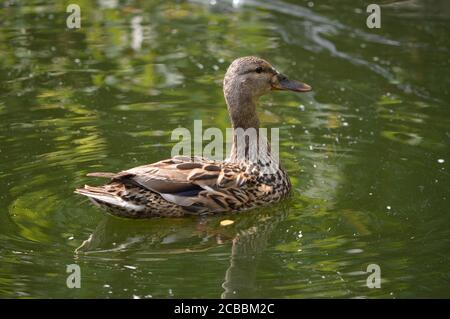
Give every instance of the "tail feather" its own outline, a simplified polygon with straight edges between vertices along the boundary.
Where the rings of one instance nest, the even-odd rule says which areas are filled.
[[[119,209],[137,211],[141,211],[145,209],[145,206],[141,205],[137,205],[131,202],[125,200],[121,197],[114,193],[109,192],[103,186],[97,187],[86,185],[84,188],[76,189],[75,193],[86,196],[93,202],[98,205],[103,206],[111,207],[112,206]]]
[[[91,172],[93,173],[89,173],[86,175],[92,177],[96,177],[113,178],[117,176],[117,174],[116,173],[104,172]]]

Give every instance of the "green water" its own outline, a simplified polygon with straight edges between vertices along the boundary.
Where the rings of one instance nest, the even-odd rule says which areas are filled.
[[[81,7],[82,26],[79,30],[66,29],[66,6],[73,1],[8,1],[0,3],[0,297],[44,298],[176,298],[180,297],[357,298],[450,297],[450,157],[450,53],[450,4],[446,1],[382,1],[382,28],[375,30],[366,28],[366,2],[362,1],[259,1],[176,1],[76,1]],[[102,181],[84,176],[91,171],[117,171],[169,157],[173,144],[170,134],[175,127],[193,128],[193,120],[202,119],[204,128],[215,127],[225,130],[229,125],[220,82],[228,65],[235,57],[255,54],[267,59],[283,73],[311,84],[315,91],[307,94],[275,93],[262,99],[259,112],[263,126],[280,128],[280,155],[295,188],[291,199],[281,204],[243,214],[205,218],[125,220],[108,216],[72,191],[77,187]],[[81,271],[81,289],[66,287],[66,265],[79,264]],[[369,289],[366,284],[368,264],[381,266],[381,288]],[[222,219],[234,220],[233,226],[219,226]]]

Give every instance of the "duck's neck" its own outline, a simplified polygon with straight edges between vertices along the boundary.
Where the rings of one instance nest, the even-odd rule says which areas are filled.
[[[247,93],[237,87],[231,87],[229,88],[225,88],[224,91],[225,98],[228,108],[233,129],[241,128],[245,130],[250,128],[259,129],[259,120],[257,116],[256,109],[256,98],[249,93]]]
[[[256,110],[256,98],[250,94],[246,94],[244,90],[230,88],[224,89],[225,97],[232,124],[233,136],[231,151],[229,160],[235,162],[247,161],[260,164],[263,163],[273,162],[271,152],[270,145],[265,135],[259,133],[259,125],[260,125]]]

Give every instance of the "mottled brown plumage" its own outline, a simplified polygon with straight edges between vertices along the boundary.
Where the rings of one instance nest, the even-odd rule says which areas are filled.
[[[308,92],[311,88],[305,84],[289,80],[283,75],[277,72],[267,61],[254,57],[246,57],[235,60],[229,67],[224,79],[224,93],[233,126],[234,136],[231,157],[224,161],[216,161],[198,157],[178,156],[152,164],[137,167],[118,173],[92,173],[88,176],[111,178],[108,184],[97,187],[87,186],[74,192],[88,197],[97,205],[104,208],[113,215],[132,218],[145,218],[155,216],[180,216],[242,211],[276,202],[287,196],[291,187],[288,176],[279,163],[271,154],[270,147],[265,139],[253,150],[250,139],[242,138],[239,132],[259,128],[259,122],[256,111],[256,101],[262,95],[272,90],[290,90],[300,92]]]

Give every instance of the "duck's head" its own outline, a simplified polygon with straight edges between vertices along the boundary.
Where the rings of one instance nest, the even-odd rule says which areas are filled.
[[[252,94],[252,95],[257,97],[267,93],[272,90],[288,90],[298,92],[306,92],[311,91],[311,87],[307,84],[291,80],[286,76],[277,71],[270,63],[260,58],[251,56],[236,59],[232,62],[227,71],[224,80],[224,89],[230,86],[238,86],[241,90]]]
[[[235,127],[255,127],[259,124],[256,116],[255,107],[256,100],[261,96],[273,90],[288,90],[298,92],[310,92],[312,88],[307,84],[291,80],[286,76],[277,71],[270,63],[260,58],[252,56],[235,59],[229,67],[225,75],[223,88],[225,97],[233,123]]]

